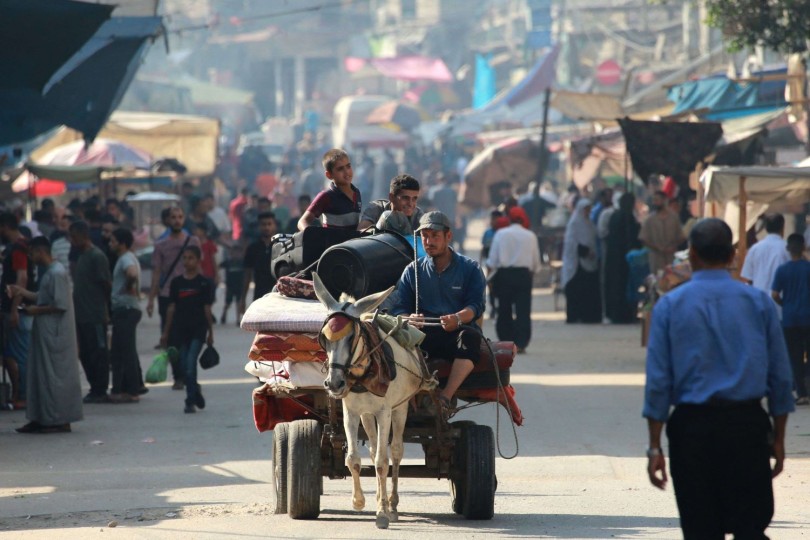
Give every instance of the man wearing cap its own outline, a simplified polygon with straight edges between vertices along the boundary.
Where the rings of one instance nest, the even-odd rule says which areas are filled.
[[[514,341],[519,353],[524,353],[531,337],[531,309],[532,277],[540,268],[539,248],[536,235],[525,226],[526,212],[520,207],[514,207],[509,210],[510,226],[499,230],[494,235],[487,263],[488,268],[494,272],[493,283],[493,290],[498,302],[498,312],[496,329],[499,340]]]
[[[402,314],[439,319],[440,326],[423,326],[426,337],[420,347],[429,357],[451,359],[453,363],[449,378],[440,395],[443,406],[448,410],[455,392],[480,360],[481,333],[472,329],[462,328],[462,325],[477,325],[476,321],[484,312],[485,279],[478,262],[457,253],[450,248],[453,236],[449,219],[441,212],[433,211],[422,215],[417,230],[420,234],[427,255],[406,267],[400,279],[397,289],[399,299],[391,311],[394,314]]]
[[[403,213],[408,219],[412,229],[417,227],[424,211],[416,205],[420,194],[420,184],[413,176],[402,174],[391,179],[388,200],[383,199],[371,201],[364,211],[360,219],[358,230],[364,230],[377,223],[384,212],[389,210]]]

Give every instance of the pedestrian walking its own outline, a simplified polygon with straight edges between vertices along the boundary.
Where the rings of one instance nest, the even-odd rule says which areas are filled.
[[[706,219],[695,225],[690,234],[689,258],[693,272],[691,280],[659,299],[653,311],[646,365],[646,383],[643,416],[647,418],[649,431],[648,474],[651,484],[663,490],[667,482],[666,465],[660,437],[665,424],[669,445],[671,471],[684,539],[724,539],[727,532],[739,539],[762,539],[774,513],[772,479],[783,470],[785,455],[785,428],[788,413],[794,410],[790,364],[774,302],[763,292],[735,281],[727,270],[734,257],[731,229],[720,219]],[[772,424],[760,401],[766,396]],[[775,465],[771,469],[770,455],[775,456]]]
[[[540,260],[538,244],[536,235],[522,225],[525,212],[521,207],[515,207],[509,210],[510,225],[495,233],[486,266],[493,272],[493,285],[494,293],[497,298],[497,315],[496,330],[499,339],[503,341],[513,341],[521,354],[525,352],[531,337],[531,314],[532,282],[534,273],[540,270]]]
[[[183,273],[171,280],[169,302],[166,320],[161,339],[161,347],[174,346],[179,350],[179,361],[183,371],[186,393],[184,413],[195,413],[197,409],[204,409],[206,405],[200,386],[197,381],[197,361],[204,343],[213,346],[213,319],[211,308],[214,301],[214,282],[200,273],[201,251],[198,246],[188,246],[182,250]]]
[[[112,285],[108,260],[103,251],[91,241],[89,224],[83,221],[77,221],[69,226],[70,242],[78,254],[73,273],[73,300],[78,340],[79,355],[90,389],[84,399],[84,403],[109,403],[108,389],[110,380],[110,370],[107,341],[108,304]]]
[[[254,285],[254,291],[253,300],[260,298],[271,291],[276,281],[271,272],[272,238],[277,233],[277,224],[275,216],[272,212],[266,212],[259,215],[259,226],[260,238],[251,243],[246,249],[243,264],[243,281],[239,309],[241,314],[245,314],[247,294],[252,281]]]
[[[806,362],[810,360],[810,261],[804,260],[805,241],[801,234],[791,234],[787,240],[787,247],[791,260],[779,267],[776,271],[772,287],[772,297],[782,308],[782,324],[793,373],[793,379],[797,398],[796,405],[809,405],[810,401],[808,394]]]
[[[236,315],[236,324],[239,325],[242,313],[241,310],[241,297],[244,280],[244,266],[245,244],[243,240],[237,240],[232,242],[225,251],[225,256],[220,266],[222,267],[225,275],[225,296],[220,323],[226,324],[227,320],[227,313],[233,303],[235,305]]]
[[[563,263],[561,284],[564,288],[566,297],[566,323],[600,323],[602,318],[596,239],[596,228],[589,218],[592,202],[583,198],[577,202],[566,229],[563,246]]]
[[[628,297],[635,291],[628,290],[628,284],[630,276],[630,268],[625,256],[632,250],[640,248],[641,243],[638,239],[640,226],[634,215],[635,197],[631,193],[626,193],[621,196],[618,209],[610,215],[605,245],[605,315],[613,324],[631,323],[637,319],[637,304]],[[609,209],[604,211],[600,217],[600,221],[604,218]]]
[[[137,346],[137,327],[142,317],[139,300],[140,296],[140,264],[131,249],[134,238],[129,230],[122,228],[113,231],[110,240],[110,248],[117,258],[112,277],[111,310],[112,333],[110,352],[112,371],[112,387],[110,400],[117,403],[133,403],[139,401],[139,396],[145,388],[143,382]]]
[[[790,261],[790,256],[787,250],[784,234],[785,220],[782,214],[772,214],[764,217],[766,233],[765,237],[751,247],[747,254],[740,274],[743,279],[758,289],[770,293],[776,271],[780,266]]]
[[[157,297],[161,328],[165,327],[166,317],[169,303],[170,283],[173,278],[183,273],[183,266],[179,264],[184,248],[191,246],[200,247],[198,239],[190,234],[183,228],[185,220],[184,211],[178,207],[171,207],[166,219],[169,234],[155,243],[152,258],[152,276],[150,290],[146,308],[148,317],[152,317],[154,310],[154,302]],[[183,390],[183,373],[177,360],[173,360],[171,364],[174,383],[172,389]]]
[[[651,207],[652,213],[642,222],[639,238],[649,251],[648,259],[651,273],[655,274],[673,262],[674,254],[685,238],[679,217],[669,209],[667,202],[667,196],[663,191],[658,191],[653,194]]]
[[[21,303],[21,296],[10,297],[6,294],[0,294],[0,310],[2,310],[4,339],[3,364],[8,373],[11,384],[11,405],[16,409],[24,409],[26,405],[26,366],[30,344],[31,318],[19,310]],[[28,243],[19,230],[17,217],[11,213],[1,213],[0,218],[0,237],[6,246],[2,255],[2,276],[0,286],[4,292],[9,285],[16,285],[23,289],[34,286],[34,266],[28,256]]]
[[[38,292],[31,292],[18,285],[9,285],[9,296],[34,304],[25,307],[26,314],[32,317],[32,343],[30,351],[27,378],[28,397],[26,415],[29,423],[15,430],[21,433],[63,433],[71,431],[71,424],[83,419],[81,387],[78,365],[78,356],[71,287],[67,271],[62,264],[54,260],[50,252],[50,243],[46,237],[36,237],[30,242],[31,262],[46,269],[40,279]]]

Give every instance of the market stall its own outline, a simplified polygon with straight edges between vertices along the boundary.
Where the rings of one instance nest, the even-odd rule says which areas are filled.
[[[721,218],[728,223],[734,233],[735,242],[739,240],[738,253],[740,268],[744,260],[748,246],[744,232],[750,229],[761,215],[772,205],[804,203],[810,201],[810,166],[799,167],[751,166],[744,167],[709,167],[701,177],[701,182],[704,195],[705,205],[702,211],[704,216]]]

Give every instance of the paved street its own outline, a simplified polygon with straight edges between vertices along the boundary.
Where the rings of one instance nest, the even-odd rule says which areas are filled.
[[[222,538],[245,537],[282,538],[471,538],[498,537],[675,539],[680,537],[673,491],[658,492],[648,484],[645,473],[646,426],[640,416],[643,388],[643,355],[637,326],[565,326],[560,312],[553,312],[549,290],[535,290],[534,338],[527,354],[518,358],[511,377],[527,422],[518,430],[521,456],[512,460],[499,459],[495,519],[484,522],[467,522],[452,513],[446,481],[407,479],[401,480],[401,520],[385,532],[374,529],[372,504],[359,514],[350,510],[350,481],[325,481],[321,517],[314,522],[295,521],[272,514],[270,433],[258,434],[253,425],[249,398],[254,381],[242,371],[251,336],[232,325],[217,327],[216,342],[223,356],[222,365],[200,376],[209,407],[195,415],[183,414],[183,395],[166,384],[155,385],[138,405],[86,405],[84,422],[76,423],[72,435],[19,435],[13,430],[24,423],[24,412],[0,412],[0,536],[11,538]],[[777,510],[770,538],[810,538],[810,494],[810,408],[804,407],[789,419],[787,470],[776,482]],[[141,362],[148,367],[157,338],[157,322],[150,318],[140,326]],[[495,426],[493,405],[465,412],[464,417]],[[515,450],[504,413],[499,437],[505,455]],[[418,459],[422,449],[409,449],[405,461]],[[371,478],[362,480],[368,496],[375,484]],[[487,334],[493,334],[491,321],[487,321]]]

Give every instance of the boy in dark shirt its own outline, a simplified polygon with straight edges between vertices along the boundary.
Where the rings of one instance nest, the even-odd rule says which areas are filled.
[[[304,213],[298,222],[298,228],[301,232],[323,217],[323,226],[342,229],[356,229],[359,223],[362,205],[360,191],[352,184],[353,172],[349,156],[343,149],[333,149],[326,152],[322,160],[326,177],[332,181],[330,187],[318,194]]]
[[[211,310],[215,289],[213,281],[200,274],[201,249],[197,246],[188,246],[183,250],[182,261],[184,272],[170,282],[170,294],[165,327],[161,339],[161,345],[164,349],[170,344],[179,349],[179,362],[185,374],[186,399],[184,413],[196,413],[196,408],[204,409],[206,404],[197,381],[197,361],[204,343],[213,346],[213,318]]]
[[[805,245],[803,236],[799,234],[791,234],[787,240],[787,248],[792,260],[777,268],[772,287],[772,297],[783,308],[782,325],[793,371],[794,386],[797,394],[796,405],[810,405],[806,380],[805,355],[810,356],[810,262],[802,258]]]

